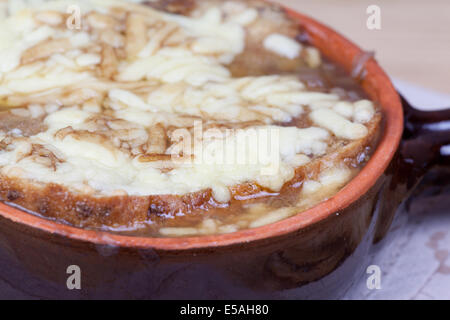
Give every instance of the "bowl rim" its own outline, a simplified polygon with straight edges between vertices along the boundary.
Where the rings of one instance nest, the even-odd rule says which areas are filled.
[[[394,156],[400,142],[403,130],[403,115],[401,101],[390,79],[375,60],[371,57],[365,64],[366,78],[374,78],[373,84],[378,95],[383,110],[385,125],[382,137],[372,157],[363,169],[343,188],[334,196],[305,211],[300,212],[290,217],[277,222],[256,228],[243,230],[226,234],[186,237],[139,237],[115,234],[107,231],[86,230],[50,220],[6,204],[0,202],[0,216],[19,224],[52,234],[75,240],[101,245],[107,245],[127,248],[150,249],[165,251],[177,251],[223,247],[253,242],[277,237],[289,234],[321,221],[347,207],[356,201],[370,189],[384,172]],[[354,58],[364,53],[359,47],[327,26],[307,16],[289,8],[285,8],[288,15],[302,25],[310,33],[325,41],[331,41],[339,44],[345,52],[345,56]]]

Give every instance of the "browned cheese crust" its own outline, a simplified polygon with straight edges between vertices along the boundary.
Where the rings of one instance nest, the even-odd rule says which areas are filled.
[[[281,196],[285,199],[291,198],[292,204],[298,196],[302,181],[306,179],[314,179],[320,172],[324,164],[339,166],[344,163],[355,168],[363,165],[374,148],[379,138],[381,122],[381,114],[377,113],[369,125],[369,133],[364,139],[348,143],[346,146],[334,145],[334,151],[296,170],[295,177],[284,185],[280,192],[275,194],[262,188],[254,183],[243,184],[232,187],[232,201],[227,205],[219,204],[213,199],[211,190],[205,190],[180,196],[176,195],[124,196],[101,197],[79,194],[72,192],[65,187],[55,184],[42,184],[30,181],[0,175],[0,200],[17,205],[44,216],[64,221],[74,226],[96,228],[130,226],[150,220],[171,218],[173,221],[184,217],[176,218],[176,214],[180,212],[192,216],[201,215],[208,210],[220,208],[219,213],[225,215],[230,211],[246,203],[259,202],[271,203]]]
[[[277,199],[290,199],[293,203],[298,199],[303,180],[314,180],[324,167],[344,165],[358,169],[367,161],[379,138],[382,122],[382,114],[378,111],[368,124],[369,134],[362,140],[335,143],[326,155],[315,159],[308,164],[297,169],[293,179],[284,184],[280,192],[274,193],[252,182],[231,187],[232,201],[227,204],[218,203],[214,199],[210,189],[184,195],[120,196],[109,197],[77,193],[63,186],[55,184],[48,184],[0,175],[0,200],[16,205],[43,216],[67,223],[74,226],[87,228],[122,227],[131,227],[150,220],[154,222],[163,221],[170,217],[170,224],[176,225],[177,219],[194,219],[214,209],[215,214],[224,216],[248,203],[263,202],[274,207],[279,206]],[[293,59],[284,58],[265,50],[262,44],[264,39],[274,31],[294,39],[302,32],[297,24],[286,17],[284,12],[278,6],[250,0],[246,2],[256,8],[261,15],[248,31],[245,52],[237,56],[229,68],[234,76],[277,74],[296,72],[305,68],[304,57]],[[195,15],[217,1],[173,0],[165,0],[146,3],[157,9],[179,14]],[[16,127],[29,134],[40,130],[38,119],[31,123],[24,122],[19,118],[15,120],[11,118],[7,122],[3,122],[3,127],[6,131]],[[296,123],[301,124],[302,118]],[[180,212],[183,216],[177,217]]]

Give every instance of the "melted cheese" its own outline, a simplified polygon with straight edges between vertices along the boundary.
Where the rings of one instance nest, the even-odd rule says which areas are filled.
[[[157,12],[147,7],[143,12],[149,21],[155,22],[149,31],[149,40],[137,59],[122,61],[117,79],[121,81],[136,81],[142,79],[156,79],[171,83],[182,81],[195,85],[201,85],[208,81],[219,81],[229,77],[229,71],[221,65],[232,62],[235,56],[243,52],[245,45],[245,34],[243,26],[251,21],[251,17],[225,21],[219,8],[211,8],[202,17],[195,19],[188,17]],[[72,5],[72,1],[36,1],[26,2],[26,5],[11,5],[15,2],[9,1],[10,6],[9,10],[10,16],[0,23],[0,74],[12,71],[20,65],[20,59],[23,53],[37,44],[49,39],[69,38],[74,49],[87,47],[95,40],[94,36],[78,30],[69,30],[65,28],[53,28],[56,17],[44,19],[42,14],[34,16],[35,12],[50,10],[64,12]],[[53,73],[62,79],[59,85],[57,80],[48,82],[43,79],[46,84],[31,87],[25,92],[37,92],[56,87],[64,87],[72,84],[67,78],[74,77],[65,73],[74,71],[64,61],[68,53],[58,54],[58,59],[48,59],[54,62],[46,66],[45,73]],[[145,8],[128,4],[124,1],[114,0],[98,1],[78,1],[83,13],[95,11],[107,12],[110,7],[137,9]],[[80,50],[74,58],[78,67],[99,64],[99,57],[91,53],[84,54]],[[6,92],[20,92],[26,83],[22,82],[10,82],[6,79],[0,86]],[[177,46],[165,47],[162,42],[169,36],[180,39]],[[165,29],[157,27],[163,22],[169,27]],[[43,20],[48,24],[38,27],[38,22]],[[41,81],[36,75],[33,81]],[[88,76],[95,77],[95,71]],[[178,28],[173,35],[173,27]],[[82,79],[74,79],[74,84]]]
[[[28,107],[14,110],[14,114],[34,118],[44,117],[45,130],[30,137],[22,137],[19,131],[0,134],[13,137],[11,144],[0,152],[0,167],[3,174],[19,176],[41,182],[58,183],[81,192],[87,192],[102,196],[118,194],[142,195],[183,194],[211,188],[217,201],[226,202],[230,200],[229,187],[251,181],[276,192],[294,176],[294,170],[327,153],[332,136],[351,140],[363,138],[367,133],[366,123],[373,117],[375,111],[372,102],[363,99],[354,103],[341,100],[337,94],[310,91],[296,77],[283,75],[233,78],[227,67],[245,48],[245,27],[257,19],[258,11],[248,8],[240,9],[229,3],[226,10],[240,12],[235,15],[224,15],[220,8],[212,8],[198,18],[168,14],[116,0],[80,1],[84,13],[108,14],[112,6],[138,14],[145,21],[148,34],[141,34],[143,43],[128,46],[139,49],[137,53],[123,57],[117,55],[108,60],[104,46],[97,43],[105,34],[107,19],[97,21],[91,16],[85,20],[99,30],[98,34],[58,27],[61,22],[58,12],[64,12],[72,1],[31,1],[27,7],[10,1],[0,25],[0,98],[28,98],[32,103]],[[266,48],[292,60],[300,55],[302,48],[295,40],[273,33],[263,43]],[[32,54],[28,63],[21,63],[27,50],[35,50],[46,41],[68,39],[68,48],[46,48],[35,62]],[[286,124],[299,116],[309,117],[314,126],[300,129]],[[122,54],[128,54],[123,34],[113,34],[113,47],[123,49]],[[194,134],[199,120],[216,130],[199,130],[200,136]],[[161,161],[145,160],[156,147]],[[53,157],[43,157],[35,148],[45,149]],[[320,56],[313,52],[310,63],[317,65]],[[255,224],[264,224],[275,215]],[[180,152],[189,157],[177,159]],[[34,103],[40,99],[47,102],[42,104]],[[98,75],[107,73],[106,80]],[[61,107],[61,101],[71,102]],[[67,98],[67,90],[74,98]],[[187,135],[187,140],[176,139]]]
[[[193,150],[194,160],[182,164],[167,173],[162,173],[151,163],[141,163],[120,150],[87,138],[69,135],[61,138],[56,134],[60,129],[70,127],[76,130],[87,130],[86,120],[93,116],[93,113],[74,107],[54,112],[45,119],[48,130],[30,138],[26,143],[22,141],[15,147],[13,152],[0,152],[0,164],[4,165],[2,172],[7,173],[13,168],[21,168],[24,177],[44,182],[55,182],[71,187],[88,182],[89,186],[105,194],[118,190],[123,190],[130,194],[140,195],[159,194],[182,194],[212,187],[214,195],[218,201],[229,201],[230,194],[226,187],[253,180],[273,190],[279,190],[285,182],[293,177],[295,166],[291,164],[306,164],[310,160],[306,155],[292,163],[293,157],[300,153],[315,156],[324,154],[327,147],[326,141],[329,136],[328,131],[318,128],[301,129],[293,127],[266,126],[249,128],[232,132],[228,136],[222,135],[208,137],[206,132],[201,147]],[[38,144],[52,147],[63,161],[56,170],[38,163],[29,158],[22,159],[25,150],[29,150],[29,144]],[[275,147],[275,152],[267,150],[262,154],[265,145]],[[22,145],[23,143],[28,144],[27,148]]]
[[[166,15],[166,19],[175,22],[189,35],[193,35],[197,38],[191,48],[194,54],[220,54],[218,61],[224,63],[230,63],[235,56],[243,52],[245,45],[245,32],[241,25],[248,23],[247,18],[242,21],[237,19],[232,22],[224,22],[220,8],[211,8],[201,18],[194,19],[178,15]]]
[[[264,46],[266,49],[286,58],[293,59],[299,57],[302,50],[301,44],[292,39],[280,34],[270,34],[264,41]]]
[[[314,110],[310,115],[311,120],[318,125],[323,127],[329,130],[334,133],[334,135],[340,138],[354,140],[364,138],[368,133],[368,129],[363,125],[358,123],[354,123],[344,118],[334,111],[330,109],[321,109],[317,110]]]

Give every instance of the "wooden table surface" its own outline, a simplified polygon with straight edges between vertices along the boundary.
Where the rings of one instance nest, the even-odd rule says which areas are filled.
[[[444,93],[450,94],[450,0],[313,0],[276,0],[276,1],[310,15],[339,31],[366,50],[372,50],[376,52],[376,58],[392,77],[413,83]],[[381,10],[381,30],[369,30],[365,24],[369,16],[366,12],[368,5],[378,5]]]

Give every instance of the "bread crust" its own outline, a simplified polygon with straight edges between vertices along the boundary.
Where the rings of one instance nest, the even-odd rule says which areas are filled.
[[[228,214],[238,206],[254,202],[260,202],[271,203],[279,197],[298,197],[302,181],[316,178],[323,168],[334,166],[338,167],[343,165],[359,167],[365,163],[359,160],[361,154],[367,154],[375,148],[381,131],[381,114],[377,113],[368,125],[369,133],[364,139],[351,142],[343,147],[339,145],[334,146],[334,150],[323,157],[319,158],[304,166],[296,169],[294,178],[284,184],[280,192],[274,193],[259,186],[254,181],[230,187],[232,198],[231,202],[225,205],[215,201],[209,189],[183,195],[120,196],[100,197],[93,194],[83,194],[71,190],[64,186],[52,183],[45,184],[15,177],[11,177],[0,174],[0,200],[20,207],[48,218],[65,222],[73,226],[98,229],[107,227],[111,228],[132,227],[150,220],[154,222],[170,219],[174,222],[183,219],[188,216],[202,215],[205,211],[220,208],[219,213],[224,215]],[[177,217],[180,212],[183,216]]]
[[[219,203],[214,199],[211,188],[183,195],[161,195],[139,196],[126,195],[102,196],[96,193],[83,193],[55,183],[43,183],[0,173],[0,201],[15,205],[41,216],[63,222],[77,227],[98,229],[111,228],[131,228],[150,221],[157,225],[169,220],[174,226],[179,221],[199,218],[212,211],[216,214],[225,216],[250,203],[265,203],[274,207],[287,205],[278,201],[292,199],[293,203],[298,199],[303,181],[315,179],[324,169],[343,165],[356,168],[363,167],[366,156],[374,149],[382,130],[382,117],[378,110],[371,121],[365,125],[370,130],[365,138],[348,142],[345,146],[337,142],[325,156],[314,159],[310,163],[295,170],[294,178],[284,184],[279,192],[272,192],[251,181],[230,187],[231,200],[228,204]],[[264,49],[262,43],[267,36],[275,31],[294,39],[301,31],[296,23],[286,17],[284,12],[277,6],[257,0],[244,1],[258,11],[261,17],[252,24],[252,28],[247,28],[248,36],[244,52],[238,55],[228,67],[234,77],[273,74],[294,73],[306,66],[303,57],[292,59],[283,58]],[[178,14],[191,15],[199,14],[209,6],[222,2],[218,0],[201,1],[193,0],[160,0],[146,3],[156,9]],[[18,128],[27,135],[33,135],[40,130],[38,122],[43,119],[36,120],[32,130],[21,126],[21,118],[9,118],[9,124],[4,129]],[[4,114],[0,114],[0,121],[4,122]]]

